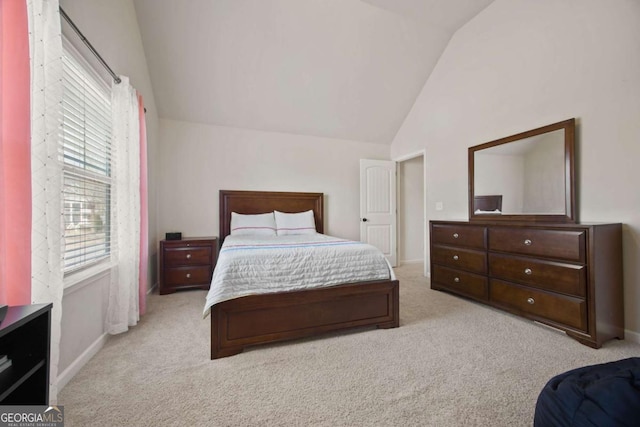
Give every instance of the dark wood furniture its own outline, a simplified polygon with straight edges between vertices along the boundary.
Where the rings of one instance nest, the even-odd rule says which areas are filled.
[[[498,210],[498,211],[502,211],[502,195],[484,195],[480,196],[474,196],[474,213],[478,210],[482,211],[491,212]]]
[[[613,338],[624,339],[624,326],[621,224],[556,224],[524,223],[520,224],[434,221],[430,221],[431,288],[457,294],[557,328],[582,343],[598,349],[604,342]]]
[[[50,336],[51,312],[52,304],[38,304],[36,305],[14,306],[8,308],[6,316],[0,324],[0,355],[6,355],[11,361],[11,366],[0,373],[0,405],[49,405]]]
[[[205,290],[209,288],[218,253],[218,237],[195,237],[181,240],[161,240],[160,245],[159,278],[159,291],[161,295],[172,293],[177,290],[198,288]]]
[[[475,213],[476,197],[484,195],[483,191],[492,194],[499,194],[503,197],[501,215],[491,215],[491,221],[573,223],[577,222],[575,178],[575,151],[576,119],[567,120],[527,131],[468,148],[468,208],[470,221],[487,221],[487,214]],[[476,162],[477,156],[489,154],[499,154],[503,157],[520,157],[513,155],[528,153],[522,157],[522,165],[534,161],[528,168],[492,164],[491,168],[483,168]],[[490,190],[482,189],[482,183],[476,179],[483,176],[493,176],[493,182]],[[517,186],[519,195],[514,194],[513,182],[522,182]],[[561,200],[549,197],[550,194],[563,196]],[[549,142],[556,148],[549,151]],[[519,206],[518,200],[527,202]],[[520,210],[514,212],[517,206]]]
[[[346,284],[317,289],[247,296],[219,303],[211,307],[211,359],[233,355],[241,352],[248,346],[321,334],[325,332],[363,326],[375,326],[379,328],[399,327],[399,283],[396,279],[371,282]],[[324,232],[323,209],[323,193],[233,191],[220,190],[220,237],[222,241],[230,232],[230,222],[231,212],[250,214],[270,212],[274,210],[292,213],[313,210],[318,233]]]

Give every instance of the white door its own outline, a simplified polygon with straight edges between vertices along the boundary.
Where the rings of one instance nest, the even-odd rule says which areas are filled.
[[[391,265],[395,267],[397,262],[396,235],[396,223],[397,219],[396,204],[396,163],[391,161],[360,159],[360,238],[362,242],[368,243],[380,249],[388,259]]]

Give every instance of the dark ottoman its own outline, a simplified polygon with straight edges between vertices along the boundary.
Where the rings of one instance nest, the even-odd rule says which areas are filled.
[[[640,357],[636,357],[572,370],[554,377],[545,385],[538,398],[535,410],[534,427],[567,426],[640,426]]]

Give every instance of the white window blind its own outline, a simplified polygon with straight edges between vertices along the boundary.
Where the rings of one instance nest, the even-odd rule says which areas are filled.
[[[63,188],[64,230],[64,268],[65,274],[90,266],[110,256],[111,138],[112,133],[110,95],[105,86],[65,48],[63,55],[63,101],[62,150],[64,179]]]

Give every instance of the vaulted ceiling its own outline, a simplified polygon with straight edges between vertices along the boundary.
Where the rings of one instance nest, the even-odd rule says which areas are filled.
[[[159,115],[163,118],[216,125],[390,144],[454,32],[489,5],[492,0],[134,0],[137,15]]]

